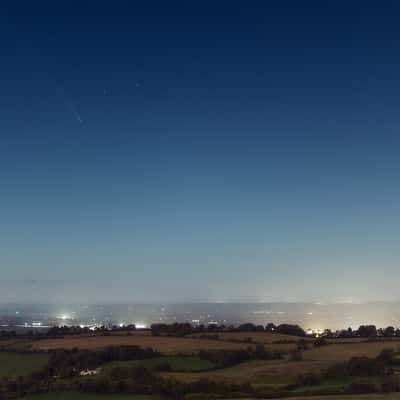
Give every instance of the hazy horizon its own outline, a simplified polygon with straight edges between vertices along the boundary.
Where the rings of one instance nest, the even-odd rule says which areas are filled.
[[[298,294],[292,295],[283,290],[281,294],[274,297],[264,293],[264,296],[244,291],[240,294],[233,294],[229,296],[207,296],[212,286],[189,295],[187,290],[182,289],[182,293],[174,296],[168,295],[167,287],[165,292],[158,290],[137,289],[135,285],[130,283],[118,284],[112,281],[105,282],[101,281],[88,282],[76,281],[40,281],[36,280],[8,281],[0,280],[0,289],[1,293],[0,304],[14,303],[37,304],[164,304],[193,304],[200,303],[261,304],[265,303],[320,304],[324,305],[347,304],[392,303],[400,302],[400,297],[386,298],[381,298],[370,296],[361,297],[349,296],[341,298],[329,297],[323,294],[319,297],[304,296],[302,299]]]
[[[16,303],[0,304],[0,320],[2,327],[28,329],[40,323],[39,329],[56,325],[123,325],[134,324],[140,327],[149,327],[154,323],[161,323],[188,322],[196,326],[200,324],[207,325],[211,324],[230,325],[238,326],[243,323],[251,323],[265,326],[269,323],[282,324],[297,324],[306,329],[318,330],[329,329],[337,330],[351,328],[356,329],[361,325],[373,324],[379,327],[393,326],[400,329],[400,302],[382,302],[358,304],[351,303],[331,304],[301,303],[200,303],[154,303],[148,304],[125,303],[87,304],[59,304],[55,303],[47,304],[26,304]]]

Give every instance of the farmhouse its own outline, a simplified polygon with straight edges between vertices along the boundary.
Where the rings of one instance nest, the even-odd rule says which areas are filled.
[[[97,375],[98,371],[96,370],[92,370],[87,369],[80,371],[80,376],[92,376]]]

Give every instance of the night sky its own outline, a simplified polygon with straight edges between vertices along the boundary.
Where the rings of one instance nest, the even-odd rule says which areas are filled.
[[[0,300],[58,301],[346,301],[398,299],[400,216],[400,27],[400,4],[395,1],[376,2],[362,1],[181,1],[37,1],[2,1],[0,17]]]

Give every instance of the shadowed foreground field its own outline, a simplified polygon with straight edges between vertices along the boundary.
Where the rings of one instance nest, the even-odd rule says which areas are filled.
[[[25,397],[26,400],[102,400],[158,400],[161,398],[154,396],[139,395],[103,394],[91,394],[75,392],[63,392],[59,393],[49,393]],[[393,393],[389,394],[382,394],[360,395],[351,395],[329,396],[294,397],[290,398],[292,400],[400,400],[400,393]]]
[[[137,395],[121,394],[96,394],[73,392],[55,392],[53,393],[47,393],[30,396],[24,398],[27,400],[102,400],[100,399],[107,400],[159,400],[160,398],[156,396]]]
[[[384,394],[368,394],[346,395],[316,396],[312,396],[290,397],[290,400],[400,400],[400,393],[386,393]]]
[[[160,398],[155,396],[137,395],[131,395],[111,394],[107,395],[99,394],[91,394],[75,392],[62,392],[60,393],[49,393],[25,397],[26,400],[102,400],[159,400]],[[294,397],[290,398],[292,400],[400,400],[400,393],[393,393],[389,394],[382,394],[360,395],[351,395],[329,396]]]

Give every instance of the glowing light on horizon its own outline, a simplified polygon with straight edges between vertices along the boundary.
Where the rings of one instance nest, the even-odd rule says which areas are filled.
[[[71,316],[68,314],[62,314],[58,316],[57,317],[57,318],[63,320],[61,321],[65,321],[71,319]]]

